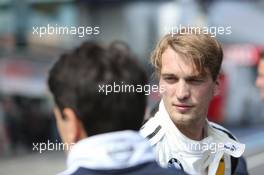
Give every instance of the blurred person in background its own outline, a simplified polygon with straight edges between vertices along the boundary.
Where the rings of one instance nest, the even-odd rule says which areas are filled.
[[[7,133],[5,123],[5,116],[3,108],[3,104],[2,97],[0,94],[0,156],[4,154],[4,153],[8,151],[9,145],[9,140],[7,136]]]
[[[10,151],[15,154],[17,153],[17,151],[19,144],[21,144],[23,139],[23,135],[22,130],[23,130],[22,125],[23,121],[21,118],[21,111],[19,107],[17,105],[15,101],[15,99],[10,96],[8,96],[3,98],[3,107],[4,117],[4,121],[6,125],[7,135],[10,141]]]
[[[109,47],[104,47],[92,42],[86,42],[71,52],[62,55],[52,68],[49,75],[48,84],[56,105],[54,111],[58,129],[63,142],[68,145],[75,143],[70,149],[68,153],[67,164],[68,168],[63,174],[82,175],[80,174],[91,175],[117,174],[136,175],[136,174],[143,175],[182,174],[182,172],[174,173],[176,172],[160,168],[155,161],[155,156],[148,142],[138,132],[144,116],[146,104],[146,97],[144,92],[123,92],[106,94],[100,87],[115,83],[122,83],[132,85],[143,85],[147,83],[147,79],[144,72],[135,61],[135,57],[131,55],[126,45],[119,42],[112,43]]]
[[[260,91],[261,97],[264,101],[264,50],[262,50],[259,55],[259,59],[260,58],[257,70],[258,74],[257,73],[256,85],[259,89]]]
[[[164,167],[173,167],[184,170],[187,173],[195,175],[213,175],[248,174],[245,161],[242,155],[246,146],[238,142],[232,134],[226,129],[221,126],[207,120],[208,109],[211,99],[218,93],[219,77],[223,56],[222,48],[220,44],[215,38],[196,30],[187,28],[174,35],[167,35],[163,37],[157,45],[152,56],[151,61],[155,68],[156,73],[159,80],[160,91],[162,99],[159,105],[159,109],[154,116],[147,121],[141,129],[142,136],[148,138],[155,151],[157,161]]]

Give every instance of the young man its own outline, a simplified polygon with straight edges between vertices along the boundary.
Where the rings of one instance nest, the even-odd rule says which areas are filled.
[[[261,94],[261,97],[264,101],[264,51],[263,49],[260,53],[260,58],[258,66],[258,73],[256,81],[256,85],[259,89]]]
[[[223,54],[221,47],[217,40],[209,35],[191,29],[183,31],[176,35],[167,35],[161,39],[153,53],[151,61],[154,66],[159,82],[162,99],[160,103],[158,112],[140,129],[143,136],[148,138],[151,144],[155,148],[156,158],[162,167],[175,167],[181,169],[190,174],[197,175],[205,174],[212,175],[227,175],[240,173],[247,174],[245,162],[243,158],[238,159],[244,151],[245,145],[240,143],[224,128],[207,120],[208,107],[211,100],[217,93],[219,82],[218,76],[221,66]]]
[[[137,131],[140,127],[144,115],[146,103],[146,97],[144,93],[130,92],[114,92],[106,94],[106,90],[110,91],[114,82],[117,84],[139,85],[143,86],[146,82],[146,76],[144,72],[135,61],[135,59],[128,51],[125,45],[118,43],[113,44],[106,48],[94,43],[86,42],[72,52],[62,55],[52,68],[49,75],[48,83],[50,90],[53,94],[56,105],[54,109],[58,129],[65,147],[75,144],[70,149],[68,153],[67,163],[68,169],[60,175],[105,175],[109,174],[128,175],[158,175],[165,174],[172,175],[176,172],[160,168],[155,161],[155,157],[149,144]],[[178,174],[184,174],[179,171]]]

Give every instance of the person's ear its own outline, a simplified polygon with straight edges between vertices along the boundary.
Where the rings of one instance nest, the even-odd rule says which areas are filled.
[[[214,93],[213,91],[214,95],[215,96],[216,96],[220,94],[220,75],[218,75],[215,81],[214,90],[213,88]]]
[[[73,143],[78,142],[76,141],[80,140],[80,135],[82,131],[81,132],[81,128],[82,130],[80,122],[72,108],[64,108],[63,111],[64,118],[66,121],[67,128],[66,126],[68,142]]]

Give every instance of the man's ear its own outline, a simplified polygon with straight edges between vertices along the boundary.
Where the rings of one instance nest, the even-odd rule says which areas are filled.
[[[69,142],[74,143],[78,141],[84,137],[85,133],[84,129],[83,128],[81,123],[76,114],[73,110],[74,109],[68,108],[64,108],[63,110],[63,114],[67,124],[67,131]]]
[[[214,92],[214,96],[216,96],[220,94],[220,75],[218,75],[215,81]]]

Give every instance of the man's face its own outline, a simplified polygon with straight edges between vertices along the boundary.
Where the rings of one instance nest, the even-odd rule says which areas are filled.
[[[54,111],[56,122],[57,127],[62,141],[65,144],[69,147],[75,140],[73,139],[75,134],[73,129],[72,128],[72,120],[71,120],[68,118],[63,118],[63,117],[59,108],[58,107],[54,107]],[[69,116],[67,115],[63,116],[65,117]],[[66,151],[68,151],[67,149]]]
[[[69,143],[69,140],[67,136],[67,121],[64,120],[66,119],[63,119],[61,112],[57,106],[56,108],[55,106],[54,111],[56,122],[57,128],[60,135],[61,139],[64,143]]]
[[[264,60],[262,59],[259,64],[258,67],[258,75],[256,81],[256,85],[259,89],[261,94],[261,97],[264,101]]]
[[[70,108],[64,108],[62,112],[56,105],[54,108],[54,112],[56,120],[57,127],[61,138],[66,148],[65,152],[66,151],[68,151],[74,143],[79,141],[80,140],[85,138],[89,136],[87,134],[85,131],[83,126],[81,122],[77,117],[73,110]],[[62,117],[62,113],[63,111],[63,115]]]
[[[207,116],[208,108],[210,102],[214,94],[216,89],[217,83],[213,81],[211,76],[209,74],[206,76],[202,76],[194,69],[193,64],[182,57],[169,47],[164,52],[162,55],[162,65],[160,77],[159,84],[165,91],[161,94],[165,105],[165,107],[171,118],[174,124],[186,125],[195,122],[204,120]]]

